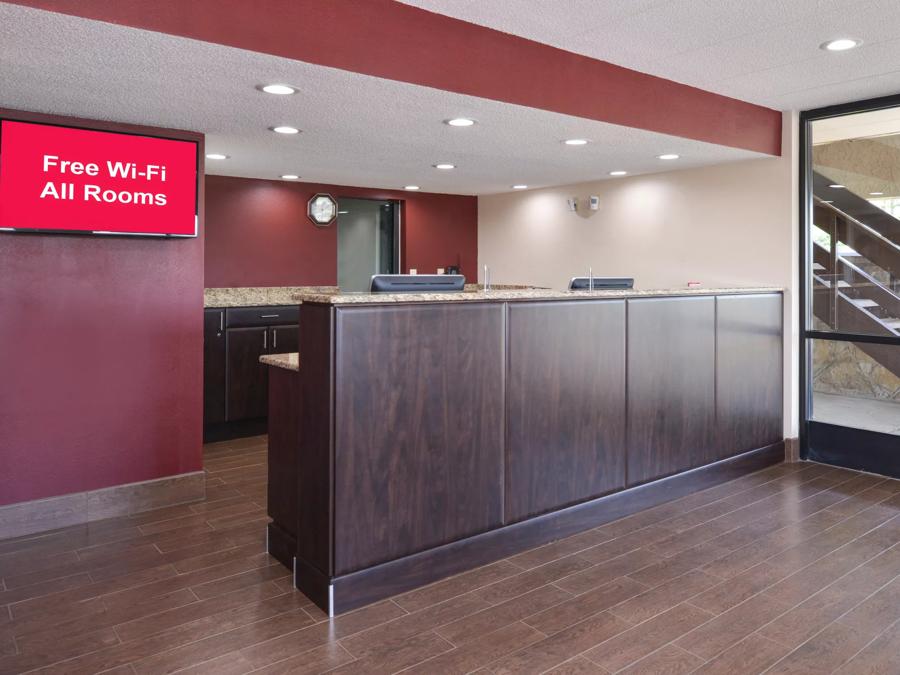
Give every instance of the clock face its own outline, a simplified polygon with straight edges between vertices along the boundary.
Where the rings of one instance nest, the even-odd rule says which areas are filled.
[[[337,210],[337,205],[334,199],[330,195],[324,194],[316,194],[310,201],[308,207],[308,214],[311,220],[318,225],[328,225],[334,220]]]

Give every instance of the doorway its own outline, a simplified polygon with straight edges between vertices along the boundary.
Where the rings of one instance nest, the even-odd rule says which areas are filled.
[[[376,274],[398,274],[401,268],[400,253],[401,230],[399,201],[350,198],[340,198],[337,223],[338,233],[338,284],[343,292],[363,292],[369,290],[371,277]]]
[[[801,116],[801,313],[801,453],[804,458],[900,477],[900,96],[804,112]]]

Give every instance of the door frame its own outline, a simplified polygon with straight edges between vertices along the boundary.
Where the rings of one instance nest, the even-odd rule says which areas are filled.
[[[891,108],[900,108],[900,94],[891,95],[803,111],[799,114],[799,178],[798,182],[799,208],[799,332],[799,451],[801,459],[810,459],[810,423],[828,427],[846,441],[850,436],[840,430],[857,433],[859,442],[865,445],[866,456],[861,458],[858,446],[854,450],[831,453],[826,458],[813,456],[812,459],[900,477],[900,453],[891,453],[890,446],[895,445],[900,437],[863,430],[810,421],[812,399],[810,378],[812,355],[808,348],[810,340],[819,339],[847,342],[894,345],[900,350],[900,337],[865,335],[841,332],[819,331],[808,329],[812,285],[808,273],[812,264],[808,236],[813,203],[812,184],[811,123],[817,120]]]

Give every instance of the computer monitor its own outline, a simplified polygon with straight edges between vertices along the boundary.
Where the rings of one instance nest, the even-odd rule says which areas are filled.
[[[569,290],[600,290],[623,289],[631,289],[634,285],[634,278],[602,277],[573,277],[569,283]]]
[[[371,276],[370,291],[374,293],[417,293],[440,292],[463,292],[466,278],[462,275],[411,275],[389,274],[379,274]]]

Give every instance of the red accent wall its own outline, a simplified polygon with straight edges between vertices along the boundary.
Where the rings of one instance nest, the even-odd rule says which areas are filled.
[[[156,3],[149,12],[146,0],[11,0],[17,4],[161,32],[410,83],[632,127],[775,155],[781,154],[781,112],[700,89],[389,0],[266,0],[262,3],[243,0],[198,0]],[[390,27],[390,48],[385,50],[383,31],[373,30],[373,26]]]
[[[306,216],[308,199],[320,191],[336,197],[402,200],[403,247],[403,269],[416,268],[422,273],[434,272],[436,268],[459,263],[464,274],[473,282],[477,277],[477,197],[292,182],[213,176],[206,176],[206,195],[205,286],[210,287],[322,285],[335,285],[337,281],[337,226],[316,227]]]
[[[0,234],[0,505],[94,489],[198,470],[202,464],[202,373],[203,205],[201,180],[201,237],[196,239],[162,240],[88,236]],[[0,116],[154,134],[200,141],[201,159],[203,135],[159,129],[150,129],[0,110]]]

